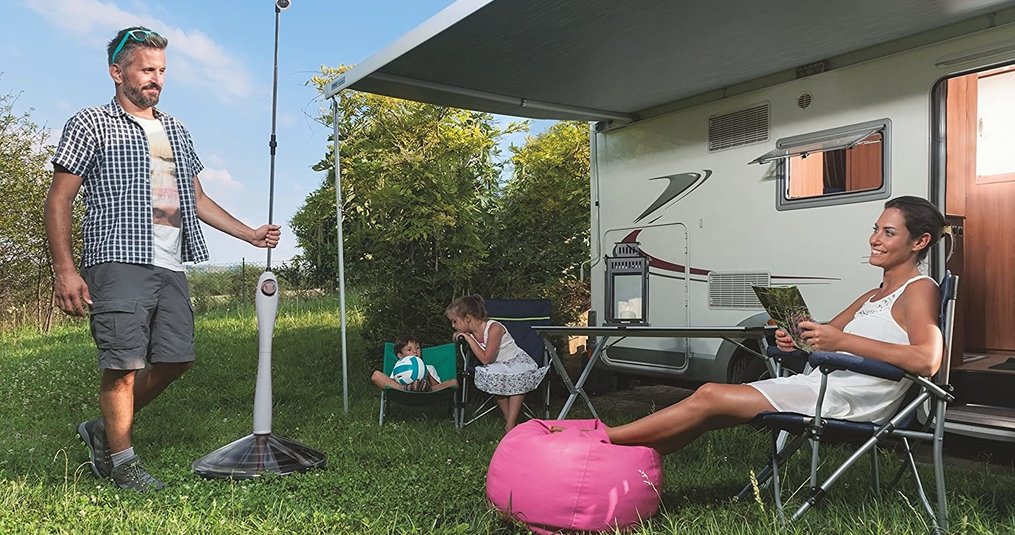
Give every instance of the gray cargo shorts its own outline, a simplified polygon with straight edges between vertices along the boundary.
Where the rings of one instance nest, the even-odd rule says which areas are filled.
[[[81,274],[88,288],[92,301],[90,320],[91,333],[98,349],[99,365],[101,369],[124,370],[143,369],[147,363],[177,363],[190,362],[195,360],[193,312],[185,273],[154,266],[112,262],[99,264],[82,269]]]

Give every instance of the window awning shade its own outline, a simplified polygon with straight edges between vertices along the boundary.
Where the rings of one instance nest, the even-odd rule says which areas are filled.
[[[770,151],[750,162],[750,164],[764,164],[796,156],[813,154],[836,150],[852,148],[869,137],[884,130],[883,126],[832,135],[817,137],[812,135],[800,136],[793,138],[788,138],[779,142],[777,148]]]

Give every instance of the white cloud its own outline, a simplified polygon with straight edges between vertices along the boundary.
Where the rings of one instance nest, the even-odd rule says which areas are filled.
[[[245,184],[233,178],[230,172],[224,169],[206,167],[199,175],[202,187],[207,195],[228,212],[242,220],[243,212],[250,208],[243,200],[242,195],[246,188]]]
[[[233,192],[245,189],[245,184],[234,179],[229,171],[224,169],[210,168],[206,168],[199,174],[202,187],[208,191],[214,197],[216,192],[225,193]]]
[[[172,49],[184,57],[178,59],[177,69],[183,74],[183,79],[195,85],[204,84],[210,85],[214,94],[224,101],[246,97],[252,93],[253,86],[250,73],[240,66],[240,60],[227,52],[224,48],[201,31],[188,31],[170,27],[164,33],[171,43]]]
[[[27,5],[41,15],[51,24],[79,36],[90,46],[105,47],[111,37],[122,28],[140,24],[155,30],[169,39],[171,55],[170,72],[178,75],[182,83],[208,90],[225,103],[249,96],[253,89],[252,76],[238,58],[229,53],[226,49],[203,32],[175,27],[149,15],[125,11],[112,3],[99,0],[27,0]]]
[[[52,24],[76,34],[86,37],[91,37],[93,41],[102,42],[98,34],[102,32],[108,33],[110,29],[117,30],[136,23],[142,18],[119,9],[114,5],[105,3],[95,0],[28,0],[28,6],[42,15]]]
[[[208,154],[201,153],[201,159],[204,164],[207,168],[211,168],[224,167],[227,165],[228,159],[214,153]]]

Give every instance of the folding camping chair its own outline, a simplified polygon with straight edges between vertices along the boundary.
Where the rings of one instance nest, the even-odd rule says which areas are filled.
[[[913,473],[918,494],[936,532],[948,528],[943,457],[944,426],[946,405],[954,399],[948,382],[950,353],[958,278],[947,271],[940,283],[941,299],[939,322],[944,338],[944,349],[941,367],[932,380],[916,376],[883,362],[843,353],[815,352],[804,356],[812,367],[819,368],[823,375],[814,416],[792,413],[762,413],[751,423],[755,426],[770,429],[772,433],[770,462],[758,473],[757,481],[759,485],[771,484],[779,516],[784,519],[778,468],[807,441],[811,446],[810,485],[808,496],[790,520],[798,519],[820,500],[838,479],[867,452],[871,452],[872,483],[876,492],[880,494],[880,477],[877,459],[877,446],[892,438],[900,438],[906,461],[888,487],[894,486],[907,469]],[[896,381],[906,378],[913,382],[899,411],[887,422],[881,423],[822,418],[821,411],[828,374],[837,370],[845,370]],[[910,445],[909,439],[931,441],[937,503],[936,511],[928,499],[919,476]],[[859,447],[822,482],[818,480],[819,447],[822,442],[860,443]],[[795,437],[783,446],[778,438],[784,431]],[[753,492],[753,484],[748,484],[739,495],[742,500]],[[780,359],[788,356],[772,346],[768,353]]]
[[[550,325],[551,305],[550,300],[540,299],[489,299],[484,301],[489,318],[502,323],[514,339],[518,346],[531,356],[539,367],[548,366],[551,362],[551,352],[556,349],[530,327],[537,325]],[[462,364],[462,373],[460,377],[459,418],[459,428],[464,427],[476,421],[496,408],[494,396],[488,395],[476,389],[473,381],[475,369],[479,363],[465,342],[461,340],[458,346]],[[542,390],[543,418],[549,419],[550,389],[549,371],[537,390]],[[470,411],[466,408],[470,400],[470,390],[476,390],[482,399],[478,406]],[[530,419],[538,416],[527,404],[523,404],[523,411]]]
[[[421,406],[447,399],[451,407],[454,424],[458,427],[460,420],[458,410],[457,395],[458,387],[452,387],[437,391],[420,392],[400,390],[385,386],[381,391],[379,418],[379,425],[383,425],[387,410],[387,404],[389,400],[407,406]],[[456,353],[455,344],[449,343],[437,346],[423,348],[421,356],[425,364],[434,366],[442,381],[457,376]],[[393,343],[389,342],[384,344],[384,356],[383,371],[384,375],[390,375],[397,360]]]

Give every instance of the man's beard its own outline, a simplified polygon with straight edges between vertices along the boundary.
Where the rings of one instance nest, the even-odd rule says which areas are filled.
[[[132,103],[142,109],[145,109],[153,107],[158,104],[160,95],[161,87],[153,83],[142,87],[136,88],[126,84],[124,86],[125,90],[125,94]],[[157,89],[160,91],[154,97],[150,98],[145,96],[143,91],[147,89]]]

